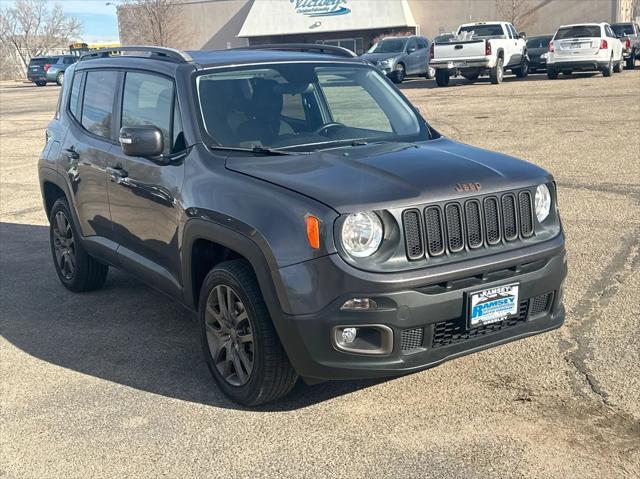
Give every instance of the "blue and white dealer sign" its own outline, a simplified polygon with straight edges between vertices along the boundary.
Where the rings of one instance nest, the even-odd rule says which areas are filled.
[[[294,6],[297,13],[311,17],[319,17],[343,15],[352,12],[346,5],[348,0],[289,0]]]
[[[519,289],[519,284],[510,284],[477,292],[472,294],[470,300],[470,310],[469,324],[472,328],[478,326],[499,322],[510,316],[517,315],[519,303],[518,299]]]

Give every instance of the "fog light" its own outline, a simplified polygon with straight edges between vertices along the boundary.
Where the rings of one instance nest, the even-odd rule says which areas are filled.
[[[343,343],[348,344],[353,343],[356,338],[357,334],[357,332],[356,328],[344,328],[341,334],[341,338]]]
[[[377,303],[373,300],[369,298],[355,298],[348,300],[342,305],[341,310],[369,310],[377,308]]]

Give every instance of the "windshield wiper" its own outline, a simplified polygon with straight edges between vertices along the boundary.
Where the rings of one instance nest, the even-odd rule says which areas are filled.
[[[211,149],[217,151],[231,151],[267,155],[292,155],[305,154],[300,152],[291,152],[278,149],[274,149],[257,146],[251,148],[237,147],[215,145],[210,147]]]

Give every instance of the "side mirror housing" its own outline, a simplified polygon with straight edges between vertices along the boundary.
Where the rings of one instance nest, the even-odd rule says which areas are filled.
[[[148,157],[158,157],[162,155],[164,147],[163,135],[160,129],[151,125],[141,125],[143,126],[125,127],[121,127],[119,135],[119,141],[125,154],[129,156]]]
[[[526,32],[519,32],[518,36],[520,37],[518,38],[525,39],[526,37]]]
[[[408,54],[414,53],[416,51],[416,47],[409,47],[407,51]]]

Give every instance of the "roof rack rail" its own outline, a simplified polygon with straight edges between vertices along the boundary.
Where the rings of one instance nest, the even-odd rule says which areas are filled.
[[[148,54],[150,56],[154,56],[161,58],[176,60],[181,63],[192,62],[193,58],[188,54],[182,51],[175,49],[163,47],[147,46],[121,46],[118,47],[102,49],[87,53],[82,55],[79,60],[80,61],[98,58],[105,58],[111,56],[112,54],[124,52],[139,52]]]
[[[354,58],[358,56],[355,53],[345,48],[331,45],[317,44],[293,43],[284,43],[282,44],[272,44],[254,45],[246,47],[239,47],[235,50],[270,50],[291,51],[295,51],[317,53],[322,53],[349,58]]]

